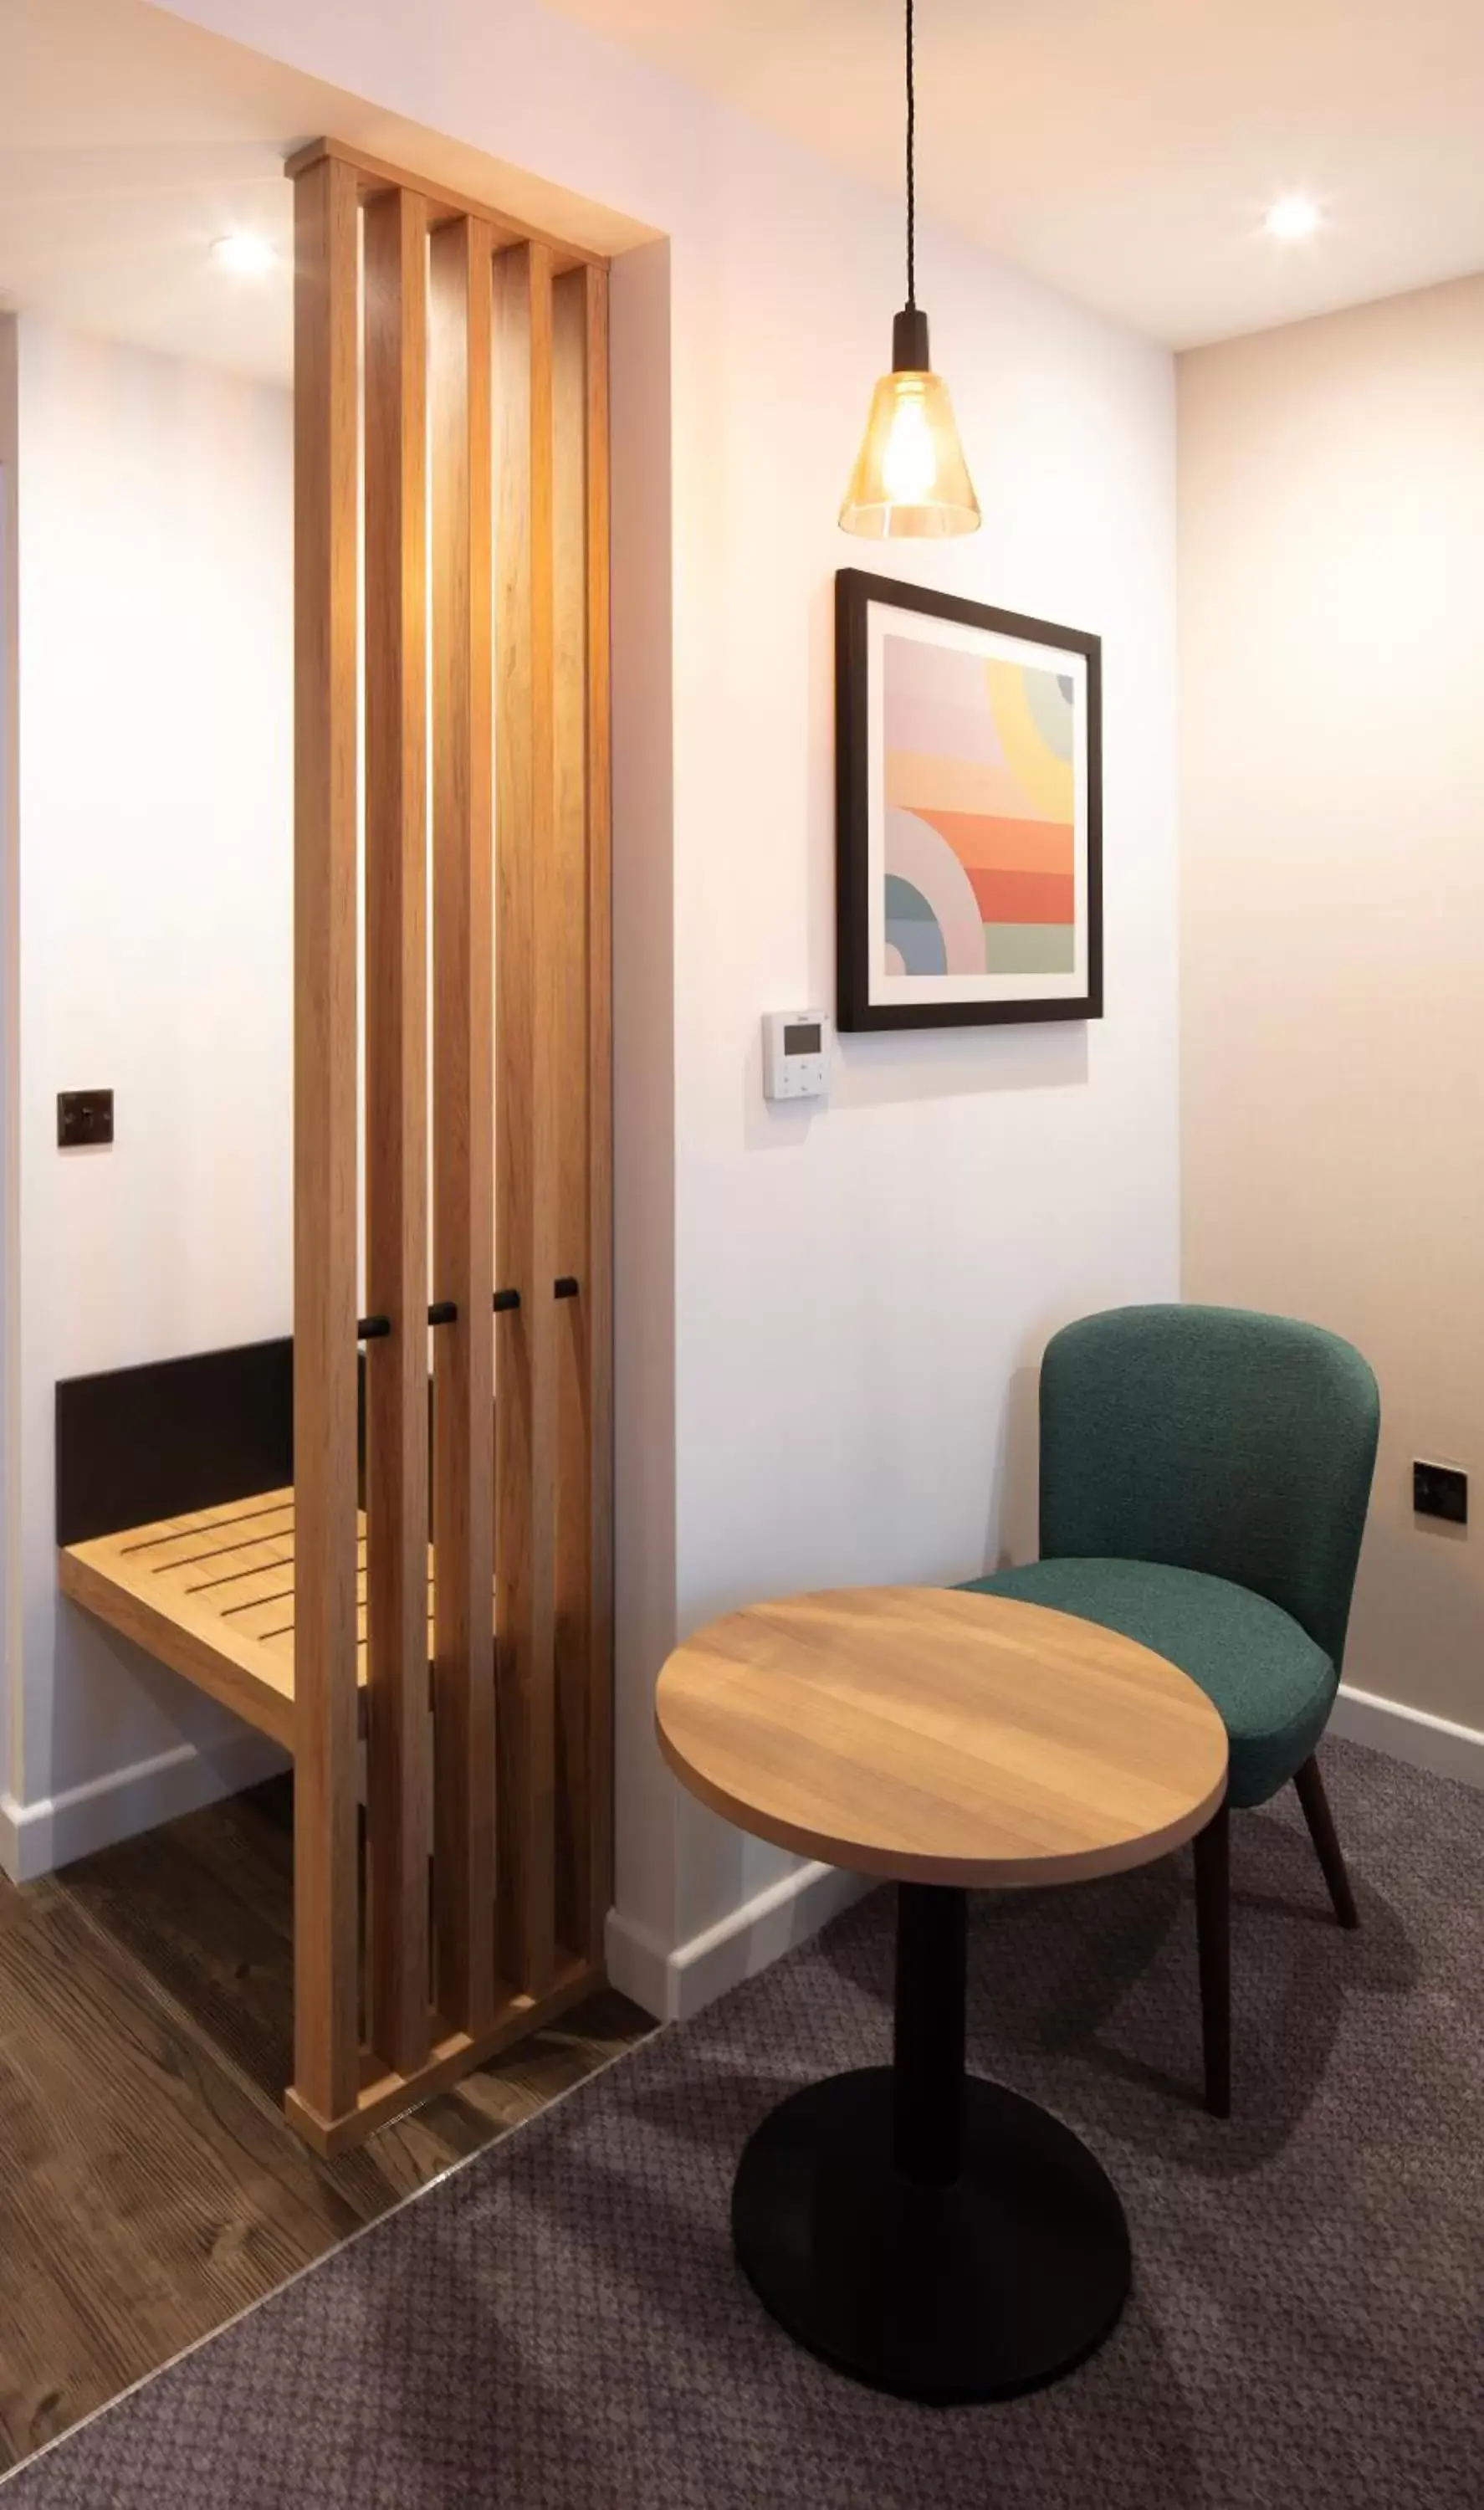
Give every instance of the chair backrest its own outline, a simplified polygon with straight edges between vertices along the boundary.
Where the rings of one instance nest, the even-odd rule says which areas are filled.
[[[1041,1540],[1043,1556],[1118,1557],[1159,1562],[1217,1576],[1265,1595],[1300,1623],[1340,1668],[1373,1471],[1381,1412],[1375,1376],[1361,1354],[1340,1337],[1311,1324],[1247,1311],[1204,1306],[1164,1305],[1120,1309],[1082,1319],[1057,1333],[1046,1348],[1041,1379]]]

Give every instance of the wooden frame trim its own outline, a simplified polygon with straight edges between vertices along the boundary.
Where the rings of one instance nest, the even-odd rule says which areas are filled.
[[[554,1444],[552,1763],[554,1921],[557,1943],[573,1953],[588,1948],[590,1846],[590,1347],[587,1288],[590,1281],[588,1067],[589,911],[588,899],[589,683],[587,417],[588,273],[579,270],[554,281],[552,293],[552,807],[549,865],[538,885],[540,909],[537,938],[551,1009],[552,1097],[548,1124],[554,1274],[576,1280],[579,1293],[558,1308],[552,1344]]]
[[[473,219],[488,226],[494,245],[527,242],[543,246],[552,256],[553,273],[587,265],[608,269],[607,257],[532,225],[494,205],[475,199],[431,178],[408,172],[326,135],[307,143],[285,162],[285,174],[293,180],[328,159],[354,170],[362,201],[396,190],[416,191],[428,205],[430,226],[435,228],[453,219]]]
[[[587,1324],[590,1504],[589,1625],[589,1895],[587,1952],[601,1960],[613,1881],[614,1519],[613,1290],[613,1151],[610,557],[609,281],[607,267],[592,266],[586,273],[587,696],[587,858],[588,1184]]]

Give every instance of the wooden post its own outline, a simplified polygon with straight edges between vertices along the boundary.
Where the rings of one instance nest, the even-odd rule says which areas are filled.
[[[465,216],[436,230],[432,249],[431,394],[433,449],[434,932],[434,1300],[457,1305],[457,1320],[435,1333],[435,1894],[438,2005],[445,2022],[473,2035],[487,2029],[494,2011],[495,1771],[494,1704],[494,1107],[493,1103],[491,232],[480,220]]]
[[[430,2044],[428,1858],[431,1846],[429,1764],[428,1151],[426,562],[427,216],[424,199],[405,189],[376,196],[364,212],[366,1206],[367,1309],[390,1319],[391,1335],[366,1347],[368,2034],[371,2047],[388,2066],[408,2074],[426,2061]]]
[[[580,275],[586,313],[587,667],[587,872],[588,944],[586,957],[588,1211],[586,1297],[589,1506],[589,1699],[587,1925],[579,1950],[600,1964],[612,1893],[614,1618],[613,1614],[613,1350],[612,1040],[609,285],[607,267],[590,266]]]
[[[603,1533],[610,1511],[610,1150],[607,650],[606,299],[601,275],[579,270],[557,278],[553,293],[555,818],[551,910],[539,943],[551,964],[555,1029],[553,1136],[558,1273],[577,1278],[581,1295],[562,1304],[556,1333],[557,1471],[555,1497],[556,1928],[563,1948],[600,1958],[608,1890],[611,1739],[607,1715],[611,1659],[610,1551]]]
[[[353,168],[327,158],[303,172],[295,188],[295,1026],[294,1057],[295,1548],[295,2095],[312,2115],[327,2121],[355,2104],[359,2080],[357,1843],[357,402],[358,184]]]
[[[535,1996],[546,1990],[555,1969],[553,1590],[556,1457],[555,1357],[557,1247],[553,1140],[555,1080],[551,923],[556,899],[552,521],[552,266],[548,247],[529,243],[503,250],[495,263],[500,422],[498,565],[498,873],[500,958],[498,1011],[498,1237],[504,1271],[520,1288],[522,1304],[502,1337],[497,1434],[499,1893],[502,1966],[513,1987]]]

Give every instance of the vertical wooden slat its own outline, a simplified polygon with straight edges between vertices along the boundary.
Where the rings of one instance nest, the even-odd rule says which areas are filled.
[[[612,1888],[614,1618],[613,1598],[613,1306],[610,560],[608,269],[590,266],[582,275],[587,322],[586,398],[588,629],[587,755],[587,1082],[589,1188],[587,1312],[590,1527],[588,1667],[590,1706],[587,1955],[601,1961]]]
[[[369,203],[364,218],[366,1300],[369,1310],[390,1318],[391,1336],[366,1347],[368,2039],[386,2065],[407,2073],[426,2061],[430,2045],[427,1540],[429,1524],[427,1265],[426,567],[427,210],[418,194],[393,190]]]
[[[554,484],[555,911],[544,940],[552,965],[555,1053],[553,1122],[558,1269],[580,1279],[581,1296],[563,1304],[557,1324],[555,1590],[557,1933],[563,1947],[598,1958],[608,1902],[611,1654],[610,1551],[606,1538],[611,1425],[608,1381],[611,1350],[608,903],[606,309],[600,274],[580,270],[559,277],[554,289],[553,359]]]
[[[500,964],[498,1013],[498,1231],[503,1273],[521,1290],[522,1308],[503,1324],[497,1429],[499,1901],[502,1967],[514,1987],[540,1994],[555,1966],[553,1606],[556,1273],[555,1190],[552,1156],[553,1033],[551,962],[543,940],[556,905],[554,840],[552,495],[552,268],[549,249],[531,243],[501,252],[495,265],[500,434],[498,560],[498,856]]]
[[[546,913],[536,946],[548,956],[552,1020],[552,1102],[551,1117],[556,1271],[579,1282],[579,1296],[561,1302],[554,1338],[556,1471],[554,1483],[553,1572],[555,1927],[559,1944],[576,1952],[586,1948],[589,1895],[590,1545],[589,1464],[589,1230],[587,1023],[588,854],[587,306],[581,271],[557,278],[553,287],[552,350],[553,808],[551,885],[541,887]]]
[[[434,1299],[457,1303],[457,1322],[435,1333],[435,1896],[438,2003],[444,2020],[473,2034],[486,2028],[494,2008],[494,1562],[492,849],[491,232],[481,221],[464,217],[437,230],[432,240],[430,389],[433,454],[434,955]]]
[[[296,1516],[295,1673],[295,2092],[314,2113],[329,2119],[355,2104],[359,2074],[357,1852],[357,383],[358,208],[355,171],[326,159],[298,178],[295,199],[295,670],[294,1419]]]

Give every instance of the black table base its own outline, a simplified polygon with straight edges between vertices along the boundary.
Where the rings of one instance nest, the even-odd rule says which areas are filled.
[[[792,2337],[844,2372],[895,2394],[942,2404],[1008,2396],[1046,2384],[1082,2363],[1113,2330],[1129,2286],[1131,2253],[1119,2195],[1093,2155],[1066,2126],[1024,2097],[965,2073],[965,1893],[933,1885],[899,1886],[894,2066],[844,2074],[807,2087],[770,2113],[747,2144],[734,2187],[733,2230],[738,2258],[763,2303]]]

